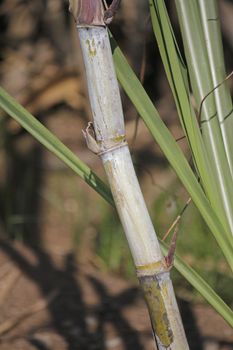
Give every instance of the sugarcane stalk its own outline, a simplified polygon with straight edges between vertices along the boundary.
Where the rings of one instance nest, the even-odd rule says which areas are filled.
[[[163,256],[136,176],[125,135],[124,119],[119,90],[113,63],[108,33],[104,20],[105,12],[101,0],[71,0],[70,5],[71,12],[75,18],[86,72],[89,96],[93,117],[93,126],[90,122],[84,133],[89,148],[101,158],[107,175],[117,210],[123,226],[134,261],[138,278],[148,307],[154,336],[158,349],[184,350],[189,349],[179,312],[170,276],[170,267]]]

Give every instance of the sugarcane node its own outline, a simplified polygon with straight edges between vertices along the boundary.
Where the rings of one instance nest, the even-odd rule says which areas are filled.
[[[104,19],[103,21],[104,13],[104,8],[101,0],[69,0],[69,10],[74,18],[74,19],[76,23],[77,27],[96,26],[105,26]]]
[[[106,148],[107,149],[102,150],[97,154],[100,156],[101,156],[109,152],[111,152],[115,150],[123,147],[128,146],[128,144],[126,140],[122,141],[117,141],[119,142],[115,143],[112,142],[115,142],[110,140],[110,144],[111,143],[113,143],[114,144],[113,145]]]
[[[137,265],[136,268],[137,277],[139,278],[145,276],[158,276],[165,273],[169,272],[171,268],[171,266],[168,266],[166,259],[167,258],[163,258],[163,259],[142,265]]]
[[[103,155],[106,153],[111,152],[115,150],[123,147],[128,146],[128,144],[125,138],[125,135],[121,135],[113,139],[101,141],[97,141],[95,132],[94,127],[92,122],[88,122],[88,124],[85,130],[82,130],[82,132],[86,141],[87,146],[89,150],[90,150],[95,154],[99,156]]]

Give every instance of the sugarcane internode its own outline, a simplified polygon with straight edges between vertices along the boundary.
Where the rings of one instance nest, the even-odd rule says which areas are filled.
[[[158,275],[148,275],[139,277],[140,284],[143,291],[145,300],[147,304],[151,321],[153,331],[157,341],[157,344],[167,348],[173,343],[174,337],[168,317],[166,308],[165,304],[165,300],[163,297],[164,291],[161,289],[166,288],[166,284],[164,284],[164,279],[159,277]]]

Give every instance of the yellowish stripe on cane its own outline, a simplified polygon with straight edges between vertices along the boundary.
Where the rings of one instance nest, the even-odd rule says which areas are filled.
[[[144,265],[140,265],[136,266],[136,269],[138,277],[142,276],[151,275],[155,275],[163,273],[168,271],[170,269],[168,269],[164,260],[160,260],[158,261],[149,263]]]

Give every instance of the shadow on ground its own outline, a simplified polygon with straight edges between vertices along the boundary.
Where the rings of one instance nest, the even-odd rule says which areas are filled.
[[[106,343],[104,335],[104,325],[110,322],[115,329],[123,344],[125,349],[143,350],[143,346],[140,341],[139,336],[126,319],[121,315],[124,308],[133,304],[139,296],[137,288],[132,287],[115,296],[111,296],[103,283],[93,276],[89,276],[89,280],[100,301],[98,305],[93,307],[86,307],[83,298],[83,292],[76,278],[77,272],[74,261],[72,253],[65,257],[64,269],[58,269],[53,265],[49,256],[42,251],[37,250],[37,254],[38,264],[35,266],[30,263],[15,249],[7,242],[2,240],[1,247],[11,260],[15,262],[25,275],[36,283],[45,297],[56,291],[56,296],[48,306],[54,327],[60,336],[64,339],[70,350],[81,349],[106,349]],[[90,315],[97,320],[96,329],[94,332],[89,332],[86,320]],[[41,350],[41,346],[31,339],[35,347]]]
[[[112,295],[102,281],[91,275],[86,277],[96,296],[99,301],[94,306],[86,305],[84,301],[84,297],[85,291],[78,281],[77,277],[79,273],[77,269],[73,255],[69,254],[65,257],[63,268],[59,268],[55,267],[49,255],[37,248],[34,252],[38,261],[36,265],[31,263],[9,242],[5,240],[0,241],[1,248],[8,257],[22,270],[25,275],[35,283],[46,298],[52,293],[56,292],[56,296],[48,305],[48,310],[50,314],[53,328],[63,339],[67,345],[69,350],[83,349],[95,349],[104,350],[108,348],[105,336],[105,326],[110,324],[114,330],[124,350],[145,350],[144,345],[140,338],[140,334],[135,330],[123,314],[125,309],[137,303],[140,293],[136,287],[131,287],[117,294]],[[192,350],[203,349],[202,345],[202,341],[195,323],[189,304],[185,302],[180,302],[180,308]],[[42,344],[31,334],[28,340],[38,350],[49,349]],[[91,331],[87,321],[90,317],[95,321],[95,327]]]

